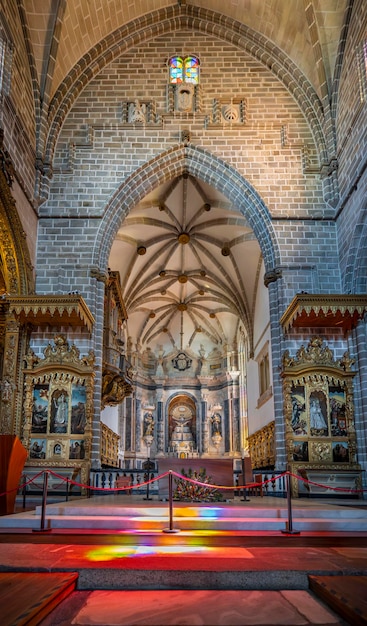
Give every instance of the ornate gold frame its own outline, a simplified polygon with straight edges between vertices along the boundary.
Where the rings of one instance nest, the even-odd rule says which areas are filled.
[[[58,468],[81,468],[81,483],[87,484],[90,466],[92,434],[94,372],[94,354],[91,350],[87,356],[81,358],[79,351],[73,343],[70,347],[65,335],[59,334],[54,337],[54,345],[48,344],[44,350],[44,358],[40,359],[30,350],[26,356],[26,366],[24,370],[24,410],[23,443],[29,452],[26,467],[55,468],[56,473]],[[57,401],[65,403],[64,420],[60,425],[56,425]],[[85,402],[75,402],[73,407],[73,396],[79,399],[80,389]],[[79,433],[77,423],[78,411],[82,420]],[[36,397],[40,405],[36,408]],[[78,449],[78,457],[74,451]]]
[[[303,345],[292,359],[287,350],[283,356],[283,369],[282,373],[283,385],[287,458],[288,467],[292,474],[308,477],[307,472],[316,470],[335,475],[341,473],[356,476],[360,488],[360,467],[356,460],[356,437],[354,423],[353,380],[355,373],[351,368],[354,362],[346,351],[341,359],[335,360],[332,352],[319,336],[310,340],[306,349]],[[292,476],[292,495],[299,495],[299,480]]]

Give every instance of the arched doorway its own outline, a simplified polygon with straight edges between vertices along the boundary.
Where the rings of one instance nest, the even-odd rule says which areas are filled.
[[[179,458],[188,458],[197,453],[196,416],[196,409],[194,401],[190,397],[183,394],[176,397],[169,402],[168,411],[169,451]]]

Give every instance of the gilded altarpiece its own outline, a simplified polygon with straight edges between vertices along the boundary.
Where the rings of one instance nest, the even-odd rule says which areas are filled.
[[[94,355],[91,350],[86,357],[80,357],[80,353],[74,344],[70,345],[64,335],[60,334],[54,337],[54,345],[48,344],[44,351],[44,358],[39,358],[31,351],[26,355],[24,374],[24,416],[23,443],[28,450],[27,467],[50,468],[57,470],[63,468],[80,468],[81,483],[87,484],[89,476],[92,433],[94,370]]]
[[[349,495],[356,492],[361,488],[360,467],[356,461],[356,437],[354,423],[353,380],[355,373],[352,368],[354,362],[346,351],[341,359],[335,360],[332,352],[320,337],[312,338],[307,347],[301,346],[293,359],[287,350],[283,356],[283,384],[288,468],[296,476],[300,476],[304,481],[292,477],[292,495],[313,494],[326,495]],[[308,480],[318,484],[313,485]]]

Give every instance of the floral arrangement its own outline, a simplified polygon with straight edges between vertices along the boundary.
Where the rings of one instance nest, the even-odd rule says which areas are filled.
[[[195,470],[189,469],[187,474],[183,468],[180,473],[186,478],[175,478],[175,489],[173,495],[173,499],[179,501],[210,502],[217,501],[223,501],[223,496],[217,489],[196,484],[184,479],[187,478],[202,483],[209,484],[212,482],[212,478],[206,474],[206,470],[202,467],[199,471]]]

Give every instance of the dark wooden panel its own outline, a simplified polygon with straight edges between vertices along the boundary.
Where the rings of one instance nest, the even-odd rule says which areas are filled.
[[[58,604],[75,589],[78,573],[12,573],[0,573],[0,592],[1,622],[2,626],[30,626],[38,624]]]
[[[346,621],[354,626],[366,626],[367,622],[367,576],[350,576],[346,575],[336,576],[317,576],[309,575],[309,581],[310,589]]]
[[[14,510],[16,494],[26,458],[27,458],[27,451],[17,436],[13,435],[0,435],[0,493],[6,493],[0,497],[0,515],[13,514]]]

